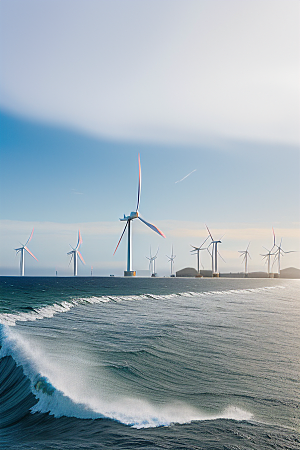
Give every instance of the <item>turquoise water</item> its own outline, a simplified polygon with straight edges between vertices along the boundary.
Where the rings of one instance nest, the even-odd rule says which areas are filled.
[[[0,314],[1,332],[0,375],[2,399],[0,422],[4,448],[27,449],[77,448],[96,449],[162,448],[179,449],[267,449],[275,448],[298,449],[300,445],[299,422],[300,325],[299,280],[235,279],[61,278],[1,277],[1,297]]]

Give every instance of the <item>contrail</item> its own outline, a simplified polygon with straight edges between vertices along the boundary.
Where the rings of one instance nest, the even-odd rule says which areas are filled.
[[[191,174],[197,170],[198,169],[194,169],[193,171],[188,174],[180,180],[176,181],[175,184],[181,182],[191,175]]]

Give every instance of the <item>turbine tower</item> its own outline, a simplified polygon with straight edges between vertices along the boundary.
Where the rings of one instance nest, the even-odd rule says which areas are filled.
[[[71,255],[71,258],[69,264],[70,265],[73,258],[74,266],[74,276],[77,276],[78,264],[78,259],[76,258],[80,257],[79,258],[84,265],[85,263],[85,262],[79,250],[79,248],[82,243],[82,239],[81,234],[79,229],[78,234],[78,241],[76,246],[74,249],[71,245],[69,246],[73,249],[71,251],[67,253],[67,255]]]
[[[150,247],[150,257],[146,257],[149,261],[149,271],[152,270],[151,276],[154,277],[156,276],[155,267],[155,261],[157,257],[159,249],[158,247],[158,249],[155,255],[156,256],[152,256],[151,249],[151,245]]]
[[[218,266],[218,255],[219,255],[221,259],[225,262],[225,261],[220,254],[217,248],[217,245],[223,242],[220,241],[222,240],[214,240],[210,231],[206,225],[209,235],[211,239],[211,242],[208,247],[211,245],[212,245],[212,251],[211,255],[212,259],[212,276],[215,277],[219,277]]]
[[[248,256],[251,259],[250,253],[248,251],[250,245],[250,241],[245,251],[238,251],[240,254],[240,256],[244,256],[243,261],[241,262],[245,262],[245,277],[248,277]]]
[[[141,189],[141,172],[140,155],[138,155],[139,173],[138,191],[137,200],[137,204],[135,212],[131,212],[129,216],[125,216],[119,220],[127,222],[126,223],[118,243],[114,252],[115,254],[127,228],[127,269],[124,273],[124,276],[135,276],[137,272],[132,270],[132,234],[131,225],[131,221],[137,218],[143,222],[147,226],[160,235],[165,238],[165,236],[157,227],[141,218],[139,215],[139,209]]]
[[[203,248],[203,246],[209,237],[209,235],[205,240],[200,246],[201,247],[196,247],[192,245],[190,246],[194,248],[191,251],[192,254],[197,254],[197,269],[198,275],[196,276],[200,276],[200,251],[203,250],[207,249],[208,248]]]
[[[20,276],[24,276],[25,274],[25,251],[26,251],[37,261],[38,261],[36,257],[33,254],[28,248],[27,245],[31,240],[33,235],[34,229],[35,228],[33,228],[29,238],[28,238],[27,242],[19,248],[15,249],[16,253],[16,254],[20,253]]]
[[[170,277],[174,277],[175,275],[173,273],[173,266],[174,260],[176,257],[177,256],[173,254],[173,246],[172,244],[172,249],[171,256],[166,255],[171,265],[171,270]]]

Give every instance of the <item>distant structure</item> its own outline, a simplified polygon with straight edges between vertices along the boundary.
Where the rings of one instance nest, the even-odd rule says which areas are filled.
[[[276,244],[274,245],[278,248],[277,249],[274,253],[274,259],[272,268],[276,261],[278,262],[278,269],[277,273],[274,273],[274,277],[277,278],[281,277],[280,276],[280,264],[281,256],[283,256],[285,254],[295,252],[293,251],[284,251],[282,248],[282,237],[279,246]],[[274,241],[275,243],[275,239],[274,237]],[[275,232],[274,235],[275,237]]]
[[[34,229],[34,227],[28,239],[24,245],[22,243],[20,248],[15,248],[16,254],[20,253],[20,276],[24,276],[25,274],[25,251],[31,255],[36,261],[38,261],[36,257],[33,254],[27,247],[27,245],[31,240],[33,235]]]
[[[272,252],[273,246],[271,250],[269,250],[265,247],[262,247],[268,252],[265,254],[261,254],[263,260],[265,259],[267,263],[268,267],[268,276],[269,278],[273,278],[274,276],[274,274],[270,272],[271,262],[271,256],[275,255]]]
[[[149,272],[151,273],[151,277],[155,277],[156,276],[155,265],[155,261],[157,258],[158,253],[159,249],[158,247],[156,254],[153,257],[151,251],[151,245],[150,247],[150,257],[146,257],[149,261]]]
[[[242,262],[245,262],[245,278],[249,277],[248,276],[248,256],[251,259],[250,253],[248,251],[250,245],[250,241],[245,251],[239,251],[240,255],[244,257]]]
[[[127,240],[128,238],[127,247],[127,269],[124,273],[124,276],[136,276],[136,271],[132,271],[132,251],[131,244],[132,240],[131,233],[131,221],[137,218],[143,222],[147,226],[160,235],[165,238],[165,236],[157,227],[152,224],[147,222],[139,216],[139,211],[138,213],[139,208],[141,189],[141,172],[140,155],[138,155],[139,173],[138,191],[136,211],[131,212],[129,216],[125,216],[119,220],[122,221],[126,221],[126,223],[118,243],[114,252],[115,254],[121,241],[126,230],[126,228],[128,229],[127,234]]]
[[[188,267],[180,270],[176,272],[176,277],[196,277],[197,273],[196,269]]]
[[[166,256],[168,259],[171,265],[171,268],[170,277],[175,277],[175,275],[173,273],[173,267],[174,261],[176,257],[177,256],[173,254],[173,246],[172,244],[172,249],[171,256],[166,255]]]
[[[201,250],[205,250],[208,249],[203,247],[203,246],[209,237],[209,235],[200,246],[201,247],[196,247],[192,245],[190,246],[193,247],[193,250],[191,250],[192,255],[197,254],[197,277],[202,277],[202,275],[200,273],[200,252]]]
[[[69,246],[73,249],[71,251],[67,253],[67,255],[71,255],[71,258],[69,264],[70,265],[73,258],[74,266],[74,276],[77,276],[78,265],[78,261],[77,258],[79,258],[84,265],[85,263],[85,262],[79,250],[80,246],[82,243],[82,239],[81,234],[79,229],[78,234],[78,241],[76,246],[74,249],[71,245]]]
[[[93,267],[91,265],[91,276],[93,276]]]
[[[219,277],[218,266],[218,255],[219,255],[221,259],[225,262],[225,261],[222,257],[218,251],[217,246],[219,244],[223,242],[220,240],[214,240],[211,233],[209,229],[206,225],[209,235],[211,239],[211,243],[209,245],[207,249],[209,252],[209,248],[211,244],[212,246],[212,252],[210,253],[212,261],[212,276],[215,277]]]

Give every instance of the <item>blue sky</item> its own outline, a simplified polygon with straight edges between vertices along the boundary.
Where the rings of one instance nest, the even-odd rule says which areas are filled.
[[[112,256],[123,226],[119,218],[135,209],[138,177],[137,154],[141,154],[142,176],[141,216],[161,228],[167,236],[164,240],[139,223],[134,222],[133,269],[146,270],[149,247],[160,248],[156,269],[163,275],[168,273],[167,257],[173,244],[177,256],[175,270],[197,264],[190,254],[190,244],[199,246],[206,236],[205,222],[218,238],[225,233],[220,251],[227,263],[219,262],[222,271],[243,270],[238,253],[251,241],[249,270],[264,270],[259,253],[272,244],[272,225],[285,250],[300,250],[299,215],[299,48],[297,15],[299,8],[298,1],[163,1],[55,1],[49,2],[5,0],[1,2],[1,40],[0,44],[1,72],[0,94],[1,152],[1,241],[0,274],[19,274],[18,258],[13,250],[30,235],[32,227],[36,229],[29,247],[40,261],[26,258],[26,274],[71,274],[66,254],[70,244],[75,245],[79,226],[83,237],[82,254],[88,265],[79,267],[79,274],[87,275],[93,265],[95,275],[123,274],[127,250],[123,241],[116,255]],[[282,267],[299,266],[299,254],[285,255]],[[209,254],[203,256],[203,267],[210,268]]]

